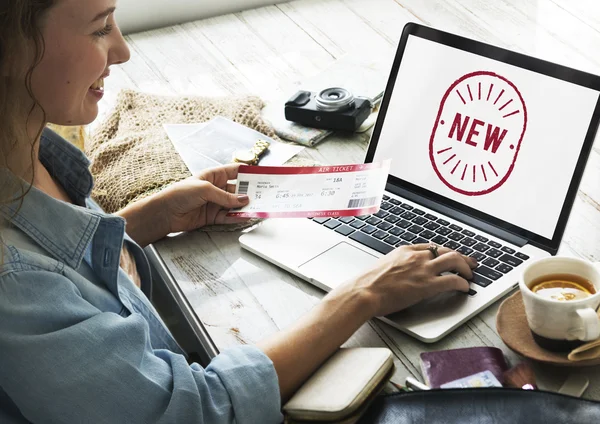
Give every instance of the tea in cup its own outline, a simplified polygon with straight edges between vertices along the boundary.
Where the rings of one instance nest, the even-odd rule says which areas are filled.
[[[573,258],[553,257],[539,260],[528,265],[523,271],[520,286],[528,322],[535,341],[540,346],[550,351],[568,352],[586,342],[600,338],[600,317],[597,311],[600,304],[600,266],[584,260]]]

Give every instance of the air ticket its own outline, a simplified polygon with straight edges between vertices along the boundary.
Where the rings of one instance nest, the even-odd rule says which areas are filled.
[[[242,195],[249,195],[250,203],[243,208],[230,210],[228,216],[251,218],[286,217],[290,218],[309,217],[352,216],[371,214],[379,210],[389,171],[390,160],[377,163],[313,167],[284,167],[240,166],[235,193]]]

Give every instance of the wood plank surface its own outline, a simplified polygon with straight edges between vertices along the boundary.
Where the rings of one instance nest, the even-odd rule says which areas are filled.
[[[107,96],[101,106],[102,115],[108,111],[119,89],[129,88],[158,93],[212,95],[216,96],[254,92],[267,100],[283,96],[343,58],[369,56],[391,59],[403,27],[408,21],[418,22],[594,73],[600,73],[600,4],[592,0],[303,0],[291,2],[128,36],[133,60],[114,71],[107,83]],[[155,246],[220,350],[242,343],[252,343],[287,326],[312,307],[323,295],[322,291],[239,248],[239,232],[213,233],[194,232],[162,240]],[[503,344],[495,329],[495,318],[499,301],[437,344],[424,344],[379,321],[368,322],[347,342],[348,346],[389,346],[396,356],[398,382],[408,375],[420,377],[419,354],[425,351],[484,345],[501,347],[512,363],[521,360]],[[600,143],[596,141],[565,234],[560,254],[600,261]],[[303,153],[304,157],[323,163],[362,162],[370,134],[350,136],[336,135]],[[600,371],[598,367],[576,371],[536,365],[541,387],[556,391],[569,372],[584,372],[590,379],[590,387],[584,396],[600,400]]]

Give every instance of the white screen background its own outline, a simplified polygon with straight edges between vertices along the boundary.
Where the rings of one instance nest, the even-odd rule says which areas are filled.
[[[373,161],[392,159],[390,174],[397,177],[547,238],[552,238],[599,95],[597,91],[416,37],[409,36]],[[467,74],[483,70],[497,73],[512,81],[518,88],[527,106],[528,118],[527,128],[515,166],[508,180],[498,189],[482,196],[467,196],[450,189],[436,176],[429,157],[429,143],[442,98],[453,82]]]

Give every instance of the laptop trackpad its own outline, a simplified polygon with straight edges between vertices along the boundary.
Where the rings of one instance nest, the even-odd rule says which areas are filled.
[[[341,242],[323,253],[303,264],[299,268],[303,274],[320,284],[316,284],[326,290],[332,289],[355,276],[364,271],[379,258],[366,252],[345,242]]]

